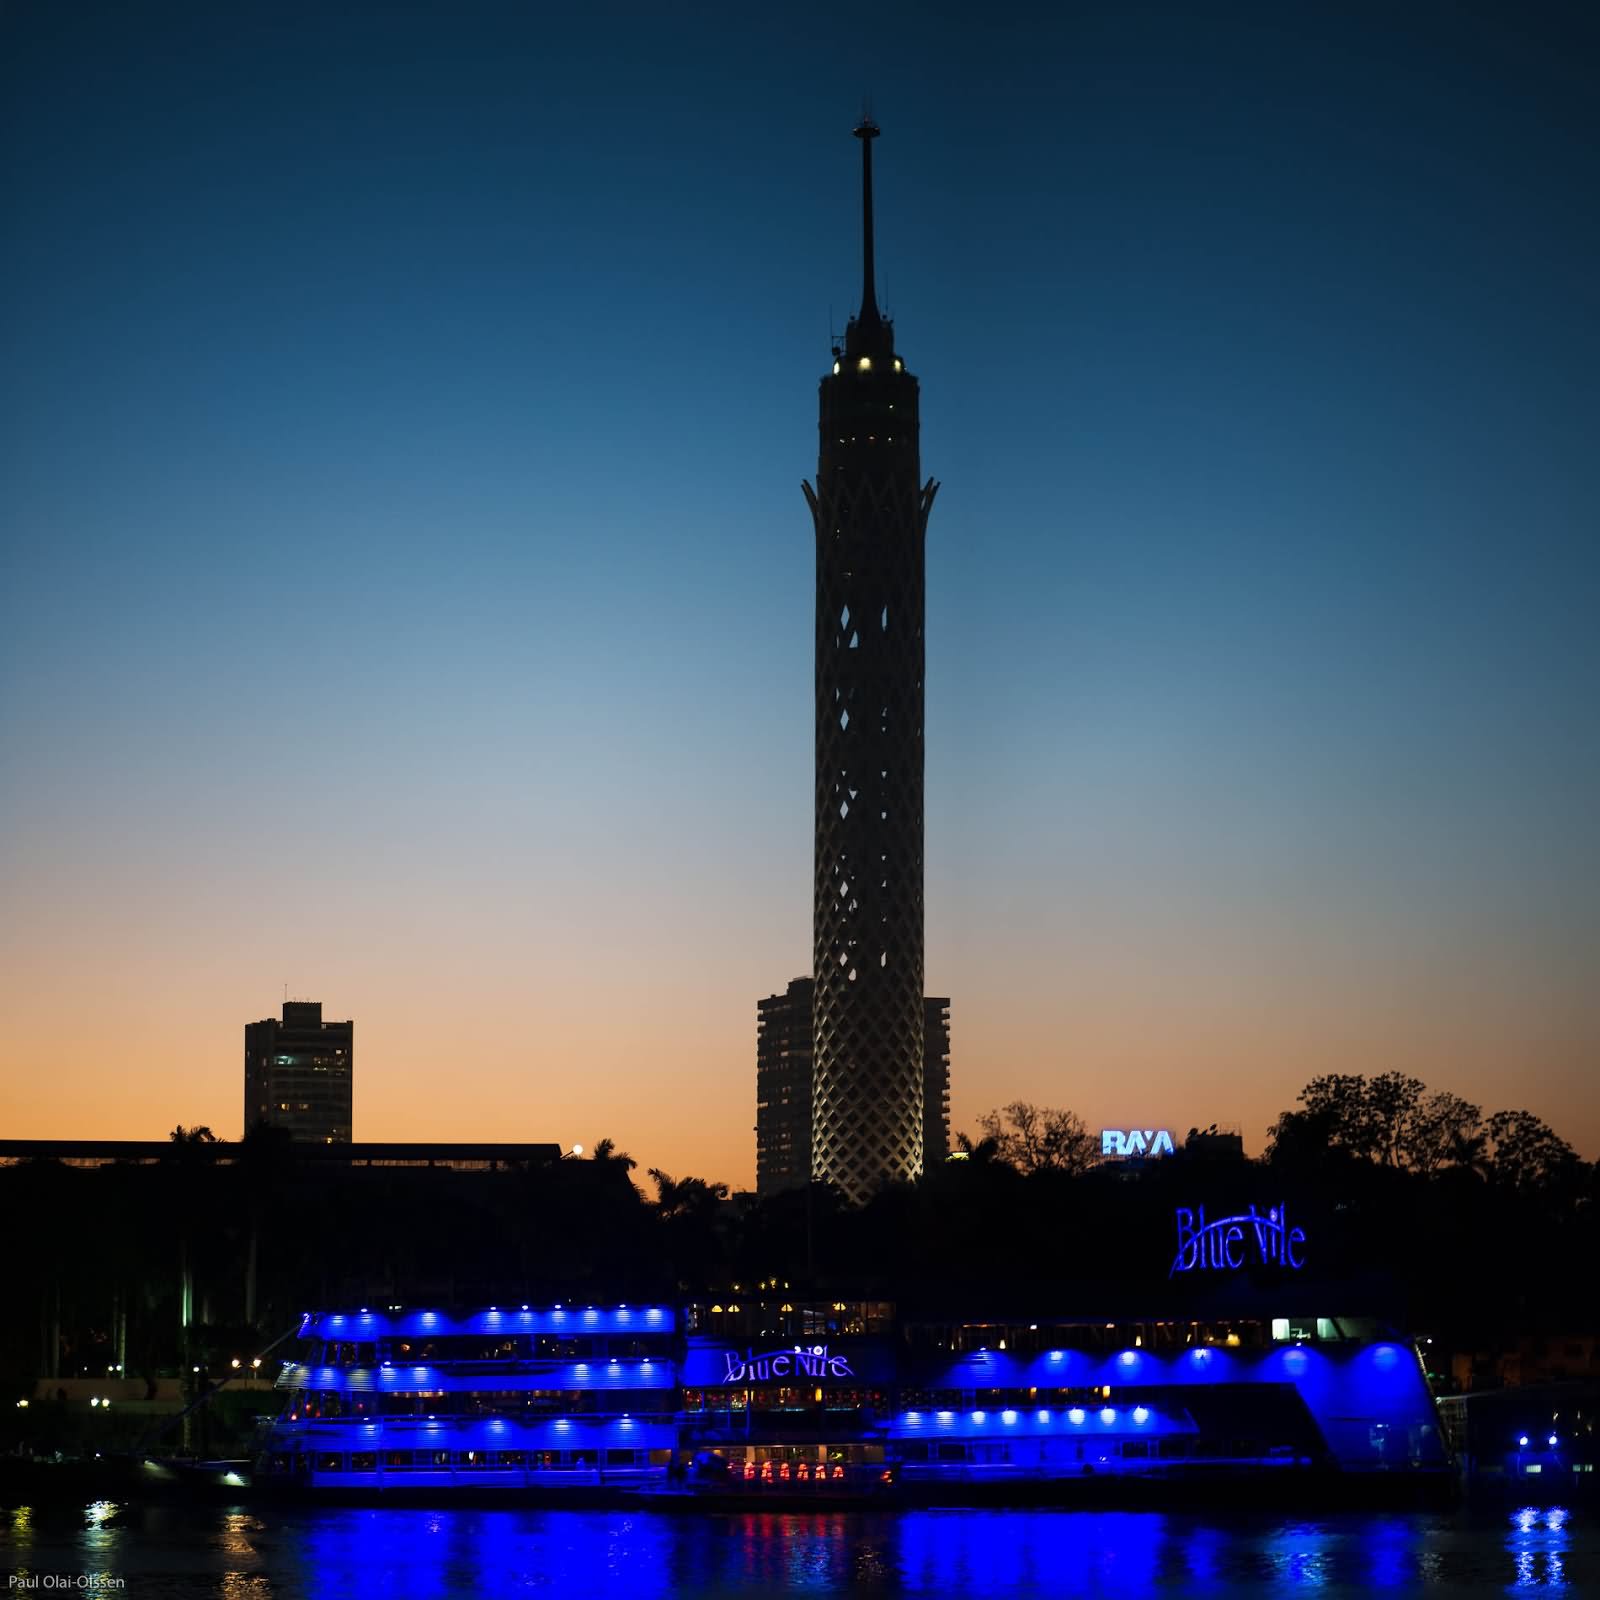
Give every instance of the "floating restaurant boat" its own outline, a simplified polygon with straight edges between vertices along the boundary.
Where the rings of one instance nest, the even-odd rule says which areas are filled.
[[[652,1503],[790,1499],[905,1502],[1064,1500],[1131,1486],[1258,1483],[1382,1487],[1385,1494],[1453,1484],[1453,1469],[1417,1349],[1364,1319],[1318,1316],[1201,1320],[935,1315],[877,1300],[792,1300],[778,1286],[749,1297],[684,1305],[508,1305],[457,1312],[395,1307],[307,1315],[300,1331],[302,1351],[276,1378],[286,1400],[258,1461],[258,1481],[319,1497],[493,1496],[563,1501],[648,1496]]]
[[[677,1440],[677,1313],[667,1306],[541,1306],[520,1304],[461,1312],[396,1307],[306,1315],[299,1331],[306,1359],[287,1362],[276,1381],[288,1402],[272,1428],[260,1467],[267,1481],[325,1493],[470,1488],[485,1490],[636,1488],[667,1479]]]

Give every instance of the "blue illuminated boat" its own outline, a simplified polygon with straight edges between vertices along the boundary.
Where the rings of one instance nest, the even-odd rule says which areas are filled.
[[[677,1443],[676,1313],[668,1306],[514,1305],[455,1313],[395,1307],[306,1315],[300,1330],[301,1358],[286,1362],[276,1381],[286,1401],[265,1442],[258,1468],[262,1484],[334,1497],[450,1491],[537,1492],[559,1496],[635,1490],[666,1481]]]
[[[728,1483],[756,1488],[815,1485],[819,1470],[884,1476],[900,1501],[1067,1502],[1166,1485],[1182,1498],[1247,1480],[1315,1498],[1428,1499],[1451,1493],[1455,1472],[1418,1351],[1369,1319],[1328,1317],[1130,1318],[937,1314],[875,1302],[808,1304],[762,1293],[688,1309],[681,1375],[684,1435],[723,1459]]]
[[[457,1313],[392,1307],[306,1316],[299,1355],[276,1378],[285,1400],[258,1460],[259,1483],[321,1498],[492,1497],[564,1502],[649,1498],[649,1503],[1061,1503],[1158,1492],[1180,1500],[1248,1481],[1321,1501],[1342,1495],[1395,1500],[1454,1487],[1453,1466],[1417,1350],[1364,1318],[1231,1316],[1221,1319],[929,1314],[883,1301],[799,1299],[776,1287],[720,1302],[673,1306],[500,1305]]]

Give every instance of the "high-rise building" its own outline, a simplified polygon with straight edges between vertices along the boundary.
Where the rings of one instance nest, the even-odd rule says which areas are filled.
[[[353,1021],[323,1022],[321,1003],[285,1000],[281,1019],[269,1019],[245,1025],[245,1133],[258,1123],[288,1129],[294,1139],[328,1143],[349,1143],[353,1135]]]
[[[925,1169],[947,1160],[950,1148],[949,1113],[950,1065],[950,1000],[946,997],[927,997],[924,1002],[924,1059],[923,1139]]]
[[[810,1181],[813,1053],[812,1008],[814,985],[812,978],[798,978],[789,983],[786,991],[758,1001],[757,1052],[757,1194],[763,1196],[806,1185]]]
[[[862,1203],[886,1180],[916,1178],[924,1164],[923,788],[924,784],[924,541],[937,484],[920,480],[918,385],[895,350],[892,324],[881,315],[875,298],[871,151],[878,128],[866,119],[856,128],[863,159],[863,289],[861,306],[820,385],[820,450],[815,488],[805,485],[816,535],[814,942],[812,1176],[835,1185],[851,1202]]]
[[[757,1002],[757,1194],[765,1196],[805,1185],[812,1176],[813,1064],[813,979],[797,977],[785,990]],[[945,1160],[949,1150],[949,999],[929,997],[924,1000],[923,1127],[924,1160],[927,1165]]]

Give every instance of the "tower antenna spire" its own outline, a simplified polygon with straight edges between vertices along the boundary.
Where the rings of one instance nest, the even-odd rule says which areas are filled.
[[[863,167],[863,290],[859,321],[864,325],[875,325],[881,321],[875,295],[875,277],[871,147],[880,130],[871,117],[869,108],[865,102],[861,119],[853,134],[862,141]]]

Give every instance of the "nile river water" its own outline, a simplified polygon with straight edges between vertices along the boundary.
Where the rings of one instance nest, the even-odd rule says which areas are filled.
[[[1554,1505],[1444,1513],[1349,1514],[1314,1517],[1065,1511],[961,1511],[707,1515],[505,1510],[190,1509],[100,1503],[0,1512],[0,1594],[111,1594],[168,1599],[384,1596],[396,1600],[535,1594],[658,1596],[811,1595],[1137,1596],[1415,1593],[1438,1596],[1544,1589],[1600,1596],[1600,1517]]]

